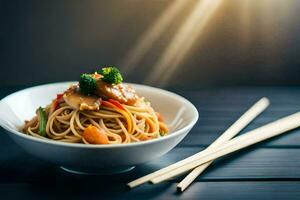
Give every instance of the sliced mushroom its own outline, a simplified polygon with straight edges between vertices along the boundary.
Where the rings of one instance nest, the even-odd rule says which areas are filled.
[[[73,85],[64,93],[63,98],[66,103],[73,108],[79,110],[99,110],[101,103],[101,98],[94,96],[90,96],[84,95],[79,92],[79,88],[77,85]]]

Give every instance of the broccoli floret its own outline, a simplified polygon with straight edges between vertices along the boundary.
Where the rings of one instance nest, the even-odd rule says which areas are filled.
[[[83,74],[80,76],[79,87],[80,85],[80,90],[82,93],[86,95],[90,95],[94,94],[94,93],[96,89],[96,79],[91,76],[88,74]]]
[[[122,76],[119,70],[115,67],[109,66],[111,67],[107,67],[103,68],[99,71],[97,72],[103,76],[101,79],[102,80],[105,82],[113,84],[118,84],[122,82],[123,80]]]

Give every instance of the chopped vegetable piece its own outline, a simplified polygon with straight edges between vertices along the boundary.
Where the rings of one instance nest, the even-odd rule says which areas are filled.
[[[57,96],[56,100],[58,101],[62,100],[64,93],[60,94],[57,94]]]
[[[63,100],[64,102],[63,97],[64,94],[57,94],[57,95],[56,99],[53,100],[52,107],[50,113],[51,113],[56,110],[57,110],[58,106],[59,108],[59,102],[60,104]]]
[[[115,67],[112,66],[103,68],[99,71],[97,72],[103,76],[101,79],[102,80],[105,82],[113,84],[120,84],[123,80],[122,76],[120,72],[116,67]]]
[[[80,90],[83,94],[87,95],[91,95],[94,94],[94,93],[96,89],[96,79],[91,76],[92,75],[87,74],[83,74],[80,76],[79,87],[80,85]]]
[[[158,119],[158,121],[163,122],[164,121],[161,115],[159,114],[161,113],[155,112],[156,115]]]
[[[102,105],[107,107],[116,108],[123,110],[125,110],[125,108],[120,103],[115,100],[111,99],[107,100],[109,101],[102,101]]]
[[[125,110],[124,106],[117,101],[113,99],[109,99],[108,101],[112,104],[120,109]]]
[[[56,98],[55,100],[53,100],[51,111],[50,113],[51,113],[57,109],[58,107],[58,102]]]
[[[103,100],[101,105],[108,107],[113,107],[115,106],[108,101],[105,101]]]
[[[39,107],[37,111],[37,113],[39,121],[39,133],[40,135],[45,137],[46,136],[46,132],[47,116],[45,110],[41,107]]]
[[[159,131],[160,136],[162,136],[166,135],[166,132],[162,130]]]
[[[106,135],[104,130],[95,126],[91,125],[89,125],[84,131],[82,135],[83,137],[88,143],[93,144],[108,144],[109,142],[107,135]]]

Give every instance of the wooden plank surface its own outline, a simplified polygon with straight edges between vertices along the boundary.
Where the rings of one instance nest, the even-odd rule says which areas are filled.
[[[253,182],[249,181],[243,182],[230,182],[198,182],[194,184],[184,193],[179,193],[175,191],[176,184],[169,182],[156,185],[144,185],[133,190],[128,190],[125,188],[120,188],[117,182],[113,185],[109,184],[97,184],[89,182],[67,182],[57,182],[45,184],[43,183],[23,183],[0,185],[0,192],[2,199],[70,199],[74,200],[81,199],[139,199],[137,200],[146,199],[173,200],[181,199],[186,200],[231,200],[235,199],[240,200],[264,200],[268,199],[273,200],[296,200],[300,199],[300,182],[288,181],[269,181]]]
[[[228,89],[196,92],[190,91],[178,91],[176,92],[190,100],[197,108],[199,112],[199,120],[194,128],[185,139],[181,142],[180,146],[207,146],[211,143],[231,125],[248,108],[261,97],[265,96],[269,98],[271,102],[270,106],[241,133],[243,133],[290,114],[300,111],[300,88],[283,88],[257,89],[248,88],[246,89]],[[263,147],[300,147],[300,129],[292,131],[286,136],[276,138],[262,144]]]

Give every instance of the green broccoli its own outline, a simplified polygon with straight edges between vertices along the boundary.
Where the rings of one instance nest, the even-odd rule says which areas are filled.
[[[118,84],[122,82],[123,80],[122,76],[120,72],[116,67],[111,66],[103,68],[97,72],[103,76],[101,79],[102,80],[105,82],[113,84]]]
[[[80,76],[79,87],[80,85],[80,90],[83,94],[87,95],[91,95],[94,94],[94,93],[96,89],[96,79],[91,76],[92,75],[87,74],[83,74]]]

